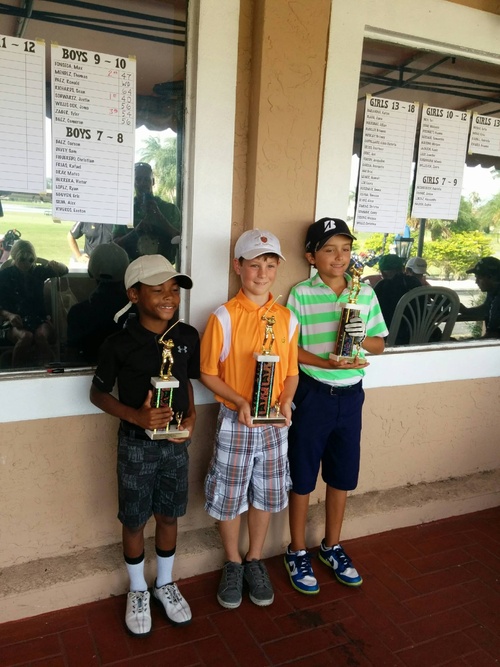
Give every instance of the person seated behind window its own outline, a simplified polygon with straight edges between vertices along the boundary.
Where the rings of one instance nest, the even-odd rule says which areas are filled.
[[[431,285],[426,281],[425,275],[427,272],[427,264],[426,260],[420,257],[412,257],[407,260],[405,267],[405,274],[414,277],[419,280],[421,286],[431,287]]]
[[[4,264],[0,273],[0,316],[10,324],[4,338],[14,344],[12,355],[12,367],[20,367],[36,360],[40,363],[48,363],[54,356],[50,346],[56,339],[55,329],[45,309],[43,289],[44,282],[49,278],[65,275],[69,270],[63,263],[37,259],[35,248],[29,241],[17,240],[11,251],[9,265]]]
[[[68,233],[67,238],[73,257],[76,261],[84,264],[88,263],[90,255],[93,249],[104,243],[108,243],[112,241],[113,233],[113,226],[110,224],[83,222],[77,222]],[[83,253],[80,249],[77,242],[83,235],[84,239],[84,246]]]
[[[492,256],[481,258],[472,269],[468,269],[466,273],[475,275],[476,283],[482,292],[486,292],[486,298],[483,304],[475,307],[466,308],[461,303],[458,320],[465,321],[484,320],[485,324],[485,332],[482,338],[500,338],[500,260]]]
[[[160,197],[153,195],[154,178],[151,166],[147,163],[140,162],[135,164],[134,230],[130,231],[125,225],[116,225],[113,230],[114,241],[125,249],[131,261],[143,255],[160,254],[167,258],[174,266],[177,260],[181,229],[181,222],[179,209],[174,204],[163,201]]]
[[[76,353],[79,359],[91,364],[97,361],[98,351],[105,338],[123,327],[123,322],[128,316],[124,315],[117,324],[113,320],[115,313],[128,303],[123,281],[125,272],[129,262],[128,256],[124,249],[113,243],[108,243],[97,246],[91,253],[88,268],[88,275],[96,280],[97,286],[88,299],[72,306],[68,314],[67,323],[68,348]]]
[[[415,277],[403,274],[404,263],[401,257],[394,254],[389,254],[381,257],[379,261],[379,268],[383,278],[375,285],[374,290],[379,302],[387,328],[390,328],[395,309],[401,297],[412,289],[421,287],[420,281]],[[407,326],[403,320],[394,343],[398,345],[409,343],[409,331]]]

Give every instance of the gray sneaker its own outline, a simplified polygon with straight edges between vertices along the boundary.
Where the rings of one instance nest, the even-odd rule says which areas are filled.
[[[254,559],[244,563],[244,577],[249,589],[249,596],[252,602],[259,606],[267,606],[273,603],[274,599],[274,592],[265,564],[260,560]]]
[[[243,578],[243,564],[229,561],[223,565],[222,575],[217,594],[217,599],[221,606],[225,608],[232,609],[239,607],[242,600]]]

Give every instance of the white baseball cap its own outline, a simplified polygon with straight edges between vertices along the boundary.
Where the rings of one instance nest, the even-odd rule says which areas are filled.
[[[162,284],[175,277],[179,286],[185,289],[191,289],[193,285],[192,279],[186,274],[178,273],[174,267],[166,258],[161,255],[144,255],[131,262],[125,272],[124,280],[125,288],[128,289],[138,283],[142,283],[150,286]],[[114,321],[118,322],[119,318],[128,311],[132,304],[130,301],[127,305],[115,314]]]
[[[148,285],[160,285],[173,278],[176,278],[178,285],[183,288],[187,289],[191,289],[193,285],[192,279],[188,275],[177,272],[173,265],[162,255],[144,255],[131,262],[125,272],[124,281],[126,290],[138,283],[142,283]]]
[[[270,232],[257,229],[253,229],[245,232],[240,236],[235,245],[234,253],[234,257],[239,259],[241,257],[248,260],[253,259],[264,254],[277,254],[281,259],[286,260],[281,252],[280,242],[276,236]]]
[[[421,275],[427,273],[427,264],[426,260],[420,257],[411,257],[406,263],[405,268],[410,269],[416,274]]]

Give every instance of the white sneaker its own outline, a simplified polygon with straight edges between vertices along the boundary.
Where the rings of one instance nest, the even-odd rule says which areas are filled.
[[[150,605],[150,593],[147,591],[128,592],[125,621],[127,628],[132,635],[145,636],[151,632],[152,624]]]
[[[157,588],[155,583],[153,590],[153,596],[163,607],[168,618],[173,625],[184,625],[189,623],[192,618],[192,614],[188,604],[180,592],[176,583],[172,582],[161,587]]]

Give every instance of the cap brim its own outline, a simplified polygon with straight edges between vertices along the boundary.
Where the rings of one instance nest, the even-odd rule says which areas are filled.
[[[334,236],[341,235],[345,236],[354,240],[358,239],[350,233],[343,231],[332,231],[332,233],[322,236],[321,240],[317,242],[315,250],[320,250],[328,240]]]
[[[191,289],[193,285],[193,282],[191,278],[185,274],[180,274],[168,272],[162,272],[149,277],[141,279],[140,282],[150,286],[163,284],[169,280],[175,278],[178,284],[182,288],[187,289]]]
[[[273,249],[264,250],[260,249],[256,249],[255,251],[250,251],[242,255],[241,255],[244,259],[249,260],[254,259],[262,255],[270,254],[274,254],[278,256],[283,260],[286,261],[285,257],[280,253]]]

